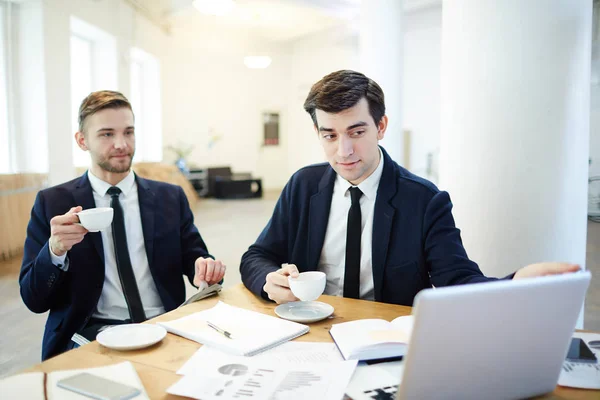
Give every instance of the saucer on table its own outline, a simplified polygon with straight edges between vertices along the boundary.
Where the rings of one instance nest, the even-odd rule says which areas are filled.
[[[96,340],[103,346],[116,350],[133,350],[148,347],[159,342],[165,337],[167,332],[162,326],[151,324],[127,324],[123,325],[116,325],[100,332],[97,336]]]
[[[276,307],[274,311],[281,318],[293,321],[295,322],[306,323],[314,322],[322,320],[330,316],[334,312],[334,308],[330,305],[319,301],[298,301],[282,304]]]

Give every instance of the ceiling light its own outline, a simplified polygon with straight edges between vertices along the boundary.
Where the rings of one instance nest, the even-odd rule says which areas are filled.
[[[220,16],[225,15],[231,11],[235,8],[235,2],[232,0],[194,0],[193,5],[196,9],[202,13],[211,15]]]
[[[262,69],[266,68],[271,64],[272,60],[269,56],[248,56],[244,57],[244,63],[248,68],[255,69]]]

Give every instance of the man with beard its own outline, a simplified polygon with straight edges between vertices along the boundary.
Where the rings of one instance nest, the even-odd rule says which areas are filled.
[[[22,299],[29,309],[37,313],[50,311],[44,333],[42,355],[43,360],[75,347],[71,337],[77,333],[92,341],[103,327],[133,322],[137,323],[174,309],[185,300],[184,274],[195,287],[205,283],[211,284],[221,281],[225,272],[225,265],[211,256],[193,221],[193,215],[183,190],[177,186],[140,178],[132,172],[131,165],[135,150],[134,116],[130,102],[120,93],[112,91],[91,92],[83,101],[79,110],[79,130],[74,137],[80,149],[90,152],[92,166],[84,175],[66,183],[40,191],[33,207],[25,241],[23,262],[19,279]],[[104,231],[91,233],[79,224],[78,212],[95,207],[112,207],[114,211],[113,223]]]

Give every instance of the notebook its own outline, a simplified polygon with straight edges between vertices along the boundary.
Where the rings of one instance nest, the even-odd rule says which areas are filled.
[[[252,356],[309,332],[309,326],[232,306],[220,301],[212,308],[171,321],[158,323],[169,332],[234,355]],[[207,322],[229,333],[231,337],[228,337],[209,326]]]
[[[345,360],[368,360],[400,357],[406,353],[408,343],[412,330],[413,320],[413,316],[401,316],[389,322],[381,319],[364,319],[331,325],[330,334]]]

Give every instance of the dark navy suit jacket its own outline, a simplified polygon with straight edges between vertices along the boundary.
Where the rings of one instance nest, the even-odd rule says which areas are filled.
[[[40,191],[33,207],[25,241],[23,262],[19,278],[21,295],[26,306],[35,313],[50,311],[46,324],[43,340],[42,359],[47,359],[68,349],[71,336],[85,325],[95,310],[103,287],[105,272],[103,245],[100,233],[88,233],[82,242],[76,245],[68,252],[69,268],[66,272],[52,264],[49,251],[50,221],[54,216],[65,214],[72,207],[81,206],[85,209],[96,207],[87,173],[81,177],[66,183]],[[210,257],[205,244],[193,222],[193,215],[183,190],[177,186],[136,177],[143,233],[149,266],[165,310],[170,311],[179,306],[185,299],[184,274],[192,283],[195,271],[195,260],[199,257]]]
[[[411,173],[394,162],[383,149],[384,165],[375,203],[372,242],[372,259],[375,301],[411,306],[416,294],[424,288],[488,281],[496,278],[486,278],[475,263],[468,258],[451,212],[452,206],[448,193],[437,189],[434,184]],[[328,163],[307,166],[295,173],[284,188],[270,220],[256,241],[242,257],[240,269],[244,285],[256,294],[268,299],[263,289],[267,274],[280,268],[282,263],[295,263],[300,272],[317,269],[325,237],[336,174]]]

